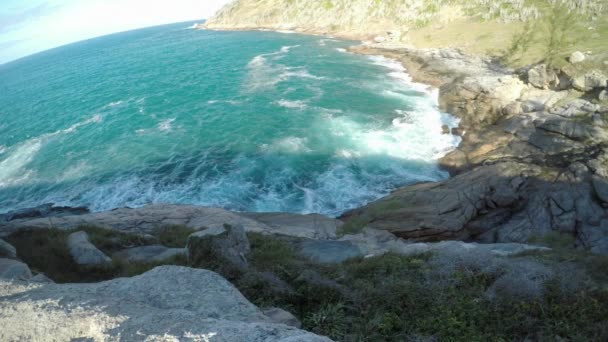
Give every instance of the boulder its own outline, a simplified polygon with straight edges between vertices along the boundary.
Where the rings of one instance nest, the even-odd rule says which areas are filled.
[[[527,101],[526,101],[521,104],[521,108],[524,113],[527,113],[541,111],[545,109],[545,105],[542,103],[535,101],[529,100]]]
[[[145,246],[135,247],[123,250],[114,254],[116,256],[127,261],[144,263],[148,262],[159,262],[180,255],[186,256],[187,252],[186,248],[171,248],[160,245],[151,245]]]
[[[106,267],[111,265],[112,260],[89,241],[88,234],[82,230],[68,235],[67,244],[70,254],[75,262],[79,265],[93,267]]]
[[[594,70],[584,75],[574,76],[572,85],[575,89],[586,92],[591,91],[597,88],[603,88],[607,87],[608,83],[608,79],[601,71]]]
[[[270,318],[272,322],[279,324],[283,324],[297,328],[301,328],[301,322],[292,314],[282,309],[278,308],[267,308],[262,311],[264,315]]]
[[[586,57],[587,56],[583,53],[579,51],[576,51],[572,53],[569,58],[569,62],[573,64],[577,64],[582,62],[585,61]]]
[[[604,203],[608,203],[608,180],[598,176],[596,175],[592,177],[592,182],[594,189],[595,193],[600,200]]]
[[[601,101],[608,101],[608,89],[603,89],[598,95],[598,99]]]
[[[17,254],[16,250],[12,245],[1,239],[0,240],[0,257],[10,258],[14,259],[17,258]]]
[[[0,258],[0,279],[15,279],[26,280],[31,278],[32,274],[29,268],[26,264],[16,260],[4,258]]]
[[[12,291],[13,295],[0,299],[0,341],[26,340],[55,341],[83,340],[108,341],[160,340],[167,341],[292,341],[314,342],[331,341],[326,338],[282,324],[276,324],[251,303],[232,285],[216,273],[205,270],[173,266],[162,266],[133,278],[121,278],[94,284],[47,284]],[[15,287],[21,284],[0,282],[0,287]]]
[[[461,118],[461,126],[465,129],[473,128],[481,129],[498,121],[504,114],[505,107],[519,98],[525,86],[519,79],[512,76],[488,76],[486,77],[472,77],[458,78],[451,82],[443,85],[439,88],[439,105],[442,111],[449,112]]]
[[[533,86],[540,89],[555,89],[560,87],[561,80],[557,73],[553,69],[549,68],[546,64],[540,64],[535,66],[528,70],[527,77],[529,83]]]
[[[187,242],[188,260],[191,265],[200,266],[207,266],[212,265],[223,268],[227,272],[234,274],[246,272],[248,268],[248,264],[245,256],[249,253],[251,249],[250,244],[244,229],[242,226],[235,226],[225,225],[221,227],[210,228],[194,233],[189,237]]]

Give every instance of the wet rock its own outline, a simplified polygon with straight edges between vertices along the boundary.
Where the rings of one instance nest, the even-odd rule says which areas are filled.
[[[0,257],[8,258],[12,258],[13,259],[17,258],[17,254],[16,250],[12,245],[1,239],[0,240]]]
[[[605,89],[601,91],[600,92],[598,95],[598,100],[603,101],[608,101],[608,89]]]
[[[450,129],[448,125],[442,125],[442,134],[450,134]]]
[[[457,136],[462,136],[464,135],[464,131],[459,127],[455,127],[451,129],[451,134]]]
[[[143,246],[130,248],[116,253],[115,255],[120,258],[132,262],[159,262],[177,256],[186,256],[187,252],[186,248],[171,248],[159,245],[151,245],[147,246]]]
[[[88,234],[82,230],[68,235],[67,244],[70,254],[75,262],[79,265],[93,267],[106,267],[111,265],[112,260],[89,241]]]
[[[58,341],[87,340],[178,340],[266,341],[299,341],[312,342],[331,341],[326,338],[282,324],[276,324],[251,303],[232,285],[216,273],[205,270],[173,266],[162,266],[133,278],[121,278],[95,284],[49,284],[12,291],[13,295],[0,300],[0,340],[54,340]],[[21,284],[1,282],[0,287],[16,287]]]
[[[29,268],[26,264],[16,260],[4,258],[0,258],[0,280],[5,279],[10,279],[27,280],[31,278],[32,274]]]

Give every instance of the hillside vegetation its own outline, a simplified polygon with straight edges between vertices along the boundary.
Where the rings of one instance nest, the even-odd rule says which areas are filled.
[[[488,54],[501,57],[511,65],[518,66],[542,60],[556,61],[576,50],[589,51],[603,61],[608,50],[608,2],[601,0],[398,0],[234,0],[206,23],[208,28],[227,29],[265,28],[280,30],[297,30],[305,32],[331,34],[360,39],[372,39],[380,35],[390,44],[410,44],[416,47],[459,47],[470,53]]]

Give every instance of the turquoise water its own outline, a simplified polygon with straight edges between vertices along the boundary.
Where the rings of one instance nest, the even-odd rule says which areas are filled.
[[[0,66],[0,212],[52,202],[60,205],[87,206],[96,211],[128,206],[134,207],[152,203],[177,203],[216,206],[237,210],[260,211],[318,212],[335,215],[378,198],[403,184],[442,179],[448,175],[438,169],[435,160],[459,143],[456,137],[441,134],[441,124],[456,125],[455,120],[437,110],[436,93],[410,81],[399,64],[385,58],[353,55],[343,49],[355,43],[305,35],[265,32],[217,32],[189,29],[186,23],[127,32],[69,45]]]

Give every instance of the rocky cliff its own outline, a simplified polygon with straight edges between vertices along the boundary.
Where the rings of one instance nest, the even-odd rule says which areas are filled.
[[[388,230],[403,238],[426,241],[454,239],[488,242],[526,242],[556,233],[573,237],[575,245],[603,254],[608,254],[608,217],[606,191],[607,183],[608,99],[608,40],[602,38],[608,30],[605,3],[600,1],[379,1],[365,0],[303,1],[241,1],[232,2],[204,25],[209,28],[230,29],[287,29],[305,32],[335,34],[367,40],[364,45],[350,49],[357,53],[379,54],[400,60],[415,80],[438,87],[440,108],[461,118],[461,127],[454,134],[464,134],[462,145],[439,162],[455,177],[439,183],[417,185],[396,190],[391,196],[343,215],[348,228],[367,227]],[[459,49],[448,48],[439,40],[439,49],[421,49],[410,47],[408,43],[420,45],[416,38],[420,32],[432,33],[446,29],[458,31],[465,41],[454,40]],[[479,32],[490,34],[493,45],[507,42],[499,58],[467,54],[466,44],[483,45]],[[581,44],[591,44],[596,51],[566,53],[578,44],[571,40],[580,36]],[[507,66],[541,59],[545,61],[526,65],[514,71]],[[495,32],[508,35],[509,39],[498,40]]]
[[[372,40],[393,46],[406,44],[418,47],[455,47],[474,53],[505,55],[515,63],[527,63],[540,60],[548,54],[562,54],[577,50],[587,51],[607,48],[605,37],[608,33],[607,16],[608,7],[603,0],[541,0],[527,1],[499,0],[495,1],[477,0],[411,0],[405,1],[353,0],[234,0],[201,26],[213,29],[260,29],[283,30],[332,35],[365,40]]]

